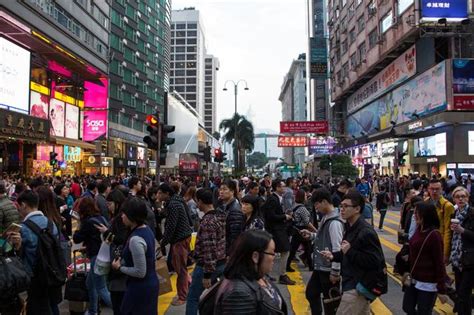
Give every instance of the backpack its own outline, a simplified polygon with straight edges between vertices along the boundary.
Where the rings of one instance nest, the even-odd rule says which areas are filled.
[[[0,247],[0,304],[8,304],[9,300],[15,298],[20,293],[28,289],[31,281],[30,276],[20,258],[14,254],[10,256],[7,249],[8,243],[5,241]]]
[[[65,284],[67,275],[65,258],[60,243],[59,236],[53,236],[53,222],[48,219],[48,224],[47,228],[42,229],[30,219],[23,223],[37,235],[38,239],[37,252],[37,261],[34,272],[35,275],[41,278],[42,282],[48,287],[59,287]]]

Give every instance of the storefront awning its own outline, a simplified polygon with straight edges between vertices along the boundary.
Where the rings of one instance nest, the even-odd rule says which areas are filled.
[[[96,147],[95,144],[93,144],[79,140],[63,138],[61,137],[57,137],[51,136],[52,143],[53,142],[54,142],[59,145],[65,145],[81,147],[81,148],[86,149],[95,150]]]

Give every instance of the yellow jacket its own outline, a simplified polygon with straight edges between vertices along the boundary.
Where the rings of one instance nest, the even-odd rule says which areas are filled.
[[[440,232],[443,237],[443,241],[444,257],[449,258],[451,250],[451,246],[452,232],[450,228],[451,221],[450,223],[451,218],[455,211],[452,203],[447,200],[442,196],[436,204],[437,213],[440,223]]]

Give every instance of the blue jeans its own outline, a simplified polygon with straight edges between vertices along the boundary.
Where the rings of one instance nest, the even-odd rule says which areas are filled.
[[[99,276],[94,273],[94,269],[95,263],[97,256],[95,256],[90,258],[90,269],[87,275],[86,284],[88,290],[89,300],[89,314],[97,314],[98,302],[99,296],[104,303],[108,306],[112,306],[111,297],[106,285],[106,280],[105,276]]]
[[[205,289],[202,282],[204,278],[204,270],[202,266],[196,266],[192,274],[192,282],[188,293],[186,307],[186,315],[197,315],[198,313],[199,299],[201,295]],[[225,264],[222,264],[216,267],[216,271],[212,274],[211,279],[212,284],[217,278],[221,276],[225,268]]]

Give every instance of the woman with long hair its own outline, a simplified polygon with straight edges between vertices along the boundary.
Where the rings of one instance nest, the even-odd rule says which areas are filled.
[[[215,310],[215,314],[249,314],[253,315],[278,314],[287,314],[287,306],[281,294],[276,286],[265,276],[271,272],[273,267],[275,255],[275,244],[271,236],[268,232],[257,230],[250,230],[242,233],[236,241],[234,248],[230,256],[224,271],[224,278],[217,292]]]
[[[82,243],[86,250],[86,255],[90,260],[90,270],[94,270],[95,264],[100,247],[102,243],[100,232],[98,226],[107,224],[105,218],[101,216],[100,211],[93,198],[87,197],[82,197],[76,206],[80,217],[80,229],[73,234],[73,241],[77,244]],[[107,306],[112,306],[110,294],[107,288],[105,275],[100,276],[90,271],[87,275],[86,284],[89,296],[89,306],[88,315],[93,315],[97,314],[98,308],[98,300],[99,296]]]
[[[183,198],[186,203],[189,210],[189,214],[193,223],[194,232],[195,231],[197,231],[199,226],[199,213],[196,200],[196,194],[197,188],[195,184],[196,183],[191,183],[184,194]]]
[[[409,263],[410,273],[405,275],[405,289],[403,301],[403,309],[406,313],[411,315],[420,314],[432,314],[433,309],[437,296],[444,303],[447,301],[445,280],[447,276],[443,256],[443,239],[438,229],[440,224],[435,205],[429,202],[421,202],[416,204],[414,214],[417,227],[415,233],[409,242]]]
[[[244,230],[265,230],[264,225],[264,221],[263,221],[260,209],[260,197],[248,194],[242,198],[241,203],[241,209],[245,217],[245,225]]]
[[[458,297],[455,307],[459,315],[465,315],[472,314],[472,306],[471,293],[474,286],[474,208],[470,206],[468,202],[470,195],[466,188],[459,186],[453,190],[452,194],[455,204],[455,212],[454,217],[451,221],[450,227],[453,232],[450,260],[455,274],[455,284]]]

